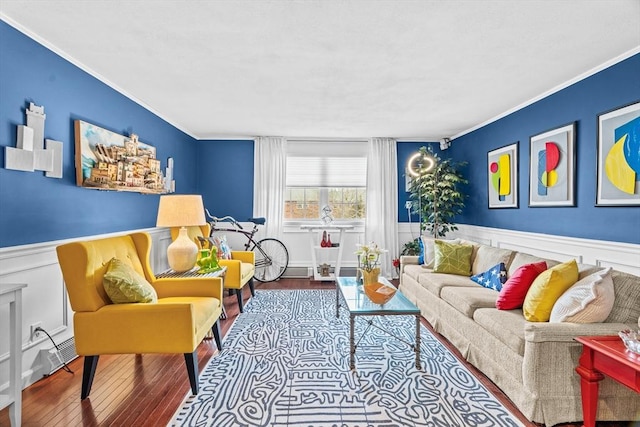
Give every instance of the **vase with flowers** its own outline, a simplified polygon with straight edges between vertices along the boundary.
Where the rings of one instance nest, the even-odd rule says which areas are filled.
[[[356,254],[358,257],[358,271],[362,274],[364,292],[375,304],[383,304],[387,302],[394,296],[396,289],[388,286],[384,283],[380,283],[379,279],[380,269],[380,257],[382,253],[387,252],[372,241],[371,243],[363,245],[359,245]]]

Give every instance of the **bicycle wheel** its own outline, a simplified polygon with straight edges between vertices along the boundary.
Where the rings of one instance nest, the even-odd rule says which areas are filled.
[[[255,271],[254,278],[261,282],[269,282],[277,280],[283,275],[288,265],[289,256],[286,248],[284,244],[278,240],[273,238],[266,238],[259,241],[252,249],[255,254]]]

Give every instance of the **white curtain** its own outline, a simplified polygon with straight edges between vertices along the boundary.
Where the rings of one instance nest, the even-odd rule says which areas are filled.
[[[397,175],[397,159],[396,140],[389,138],[370,138],[369,143],[367,170],[366,219],[365,224],[365,243],[373,241],[389,252],[381,259],[381,274],[388,278],[397,278],[398,276],[391,260],[399,256],[399,251],[397,217],[398,208]]]
[[[255,140],[254,151],[254,191],[253,216],[258,217],[266,217],[266,223],[260,232],[265,236],[282,239],[283,223],[283,213],[286,171],[286,139],[282,137],[259,137]]]

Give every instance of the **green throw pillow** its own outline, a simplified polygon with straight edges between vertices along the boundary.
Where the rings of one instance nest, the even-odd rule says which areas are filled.
[[[116,304],[127,303],[156,303],[158,299],[156,291],[150,283],[130,266],[116,258],[111,258],[107,271],[103,277],[103,285],[106,292],[112,302]]]
[[[436,273],[443,273],[467,276],[471,276],[471,257],[473,249],[473,245],[468,245],[448,243],[440,240],[435,240],[434,244],[435,254],[435,263],[433,271]]]

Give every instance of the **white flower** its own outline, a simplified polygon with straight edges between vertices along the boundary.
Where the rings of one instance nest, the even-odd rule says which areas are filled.
[[[381,254],[387,251],[381,248],[374,242],[371,242],[367,244],[357,244],[357,249],[355,253],[358,257],[359,268],[361,268],[367,271],[371,271],[379,265],[379,258]]]

